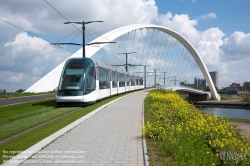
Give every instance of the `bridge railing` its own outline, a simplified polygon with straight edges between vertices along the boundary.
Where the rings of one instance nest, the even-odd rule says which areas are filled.
[[[211,92],[209,92],[201,90],[194,88],[193,88],[186,86],[179,85],[177,86],[163,85],[156,85],[156,89],[168,89],[177,90],[181,90],[195,92],[205,94],[211,94]]]

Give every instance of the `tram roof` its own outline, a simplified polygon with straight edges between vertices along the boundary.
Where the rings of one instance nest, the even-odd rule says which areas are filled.
[[[85,59],[89,59],[93,61],[95,65],[95,66],[104,68],[109,69],[112,71],[116,71],[120,73],[132,75],[141,77],[143,77],[139,75],[139,74],[127,72],[122,70],[117,69],[113,67],[102,63],[91,58],[87,58]],[[80,58],[69,58],[72,59],[82,59]]]

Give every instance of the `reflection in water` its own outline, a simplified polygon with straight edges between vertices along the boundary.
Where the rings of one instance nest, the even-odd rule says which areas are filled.
[[[208,107],[198,107],[202,112],[206,113],[210,113],[214,114],[214,112],[217,116],[221,116],[233,118],[248,119],[250,119],[250,109],[233,108],[224,108]]]

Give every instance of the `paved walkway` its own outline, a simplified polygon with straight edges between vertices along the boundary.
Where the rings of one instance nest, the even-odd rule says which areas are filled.
[[[142,108],[143,100],[149,92],[138,92],[127,96],[119,100],[108,106],[93,116],[83,122],[64,135],[57,139],[24,163],[23,166],[32,165],[36,164],[37,165],[66,165],[101,166],[140,166],[144,165],[143,160],[142,140],[141,135],[142,113]]]
[[[233,122],[229,122],[233,125],[236,126],[238,126],[241,133],[247,138],[248,138],[249,144],[250,142],[250,137],[246,136],[248,135],[249,132],[250,134],[250,124],[248,123]]]

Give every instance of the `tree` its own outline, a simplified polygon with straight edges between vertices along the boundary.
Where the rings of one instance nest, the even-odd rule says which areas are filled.
[[[210,91],[210,90],[209,86],[206,86],[205,89],[205,91]]]
[[[209,86],[207,86],[203,89],[206,91],[210,91],[210,90]],[[215,86],[216,91],[218,92],[219,89]]]
[[[6,89],[4,89],[3,92],[3,94],[6,94]]]
[[[243,85],[243,89],[245,90],[250,91],[250,82],[244,82]]]
[[[198,90],[202,90],[202,91],[206,90],[206,87],[197,87]]]
[[[21,93],[25,91],[26,90],[20,89],[15,92],[16,93]]]

